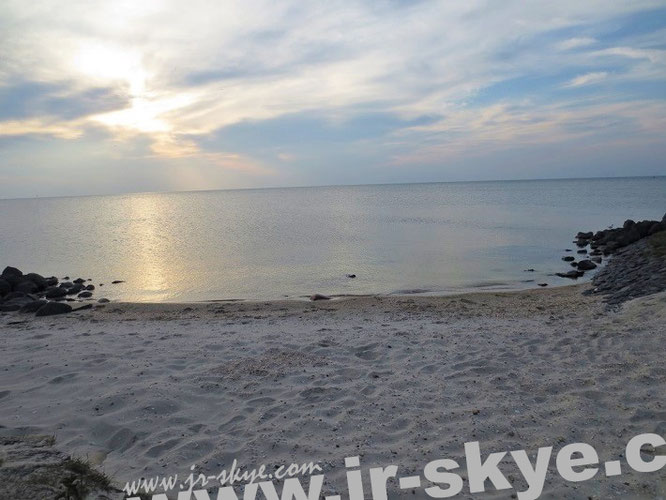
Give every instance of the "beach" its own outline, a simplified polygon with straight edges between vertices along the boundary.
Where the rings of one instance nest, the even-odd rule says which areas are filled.
[[[581,442],[593,444],[602,460],[618,459],[630,437],[643,433],[664,434],[666,423],[663,325],[666,318],[666,292],[628,301],[619,310],[609,310],[601,297],[582,295],[588,284],[547,289],[439,297],[353,297],[328,301],[213,302],[194,304],[153,304],[109,303],[67,315],[40,318],[5,315],[0,318],[0,355],[4,372],[0,413],[1,435],[53,435],[56,448],[86,459],[121,487],[127,482],[156,475],[189,474],[191,464],[212,472],[230,466],[235,458],[245,468],[317,461],[324,469],[326,494],[344,491],[344,457],[360,456],[362,468],[397,464],[401,476],[417,473],[429,461],[440,458],[462,459],[464,442],[479,441],[483,453],[522,449],[533,455],[539,447]],[[618,477],[599,476],[582,483],[568,483],[555,473],[551,461],[543,498],[658,498],[666,493],[664,474],[640,474],[627,469]],[[489,491],[483,498],[505,498],[526,488],[515,465],[507,458],[501,463],[515,490]],[[400,490],[394,480],[388,482],[390,498],[415,498],[413,491]],[[464,489],[462,497],[476,497]]]

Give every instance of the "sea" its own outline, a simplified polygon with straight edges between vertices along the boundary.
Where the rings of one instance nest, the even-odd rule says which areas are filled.
[[[572,268],[561,260],[566,248],[576,249],[572,241],[577,231],[593,231],[622,225],[624,219],[661,219],[666,211],[666,177],[654,177],[368,185],[127,194],[123,195],[0,200],[0,266],[10,265],[47,276],[91,279],[97,288],[95,295],[115,300],[150,302],[190,302],[216,300],[242,300],[307,299],[313,292],[332,296],[410,294],[443,295],[470,291],[536,288],[540,282],[555,286],[573,283],[553,275]]]

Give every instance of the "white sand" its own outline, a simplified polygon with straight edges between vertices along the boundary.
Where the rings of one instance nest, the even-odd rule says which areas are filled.
[[[598,298],[581,296],[581,286],[523,292],[445,297],[366,297],[327,302],[219,303],[187,305],[109,304],[102,308],[57,317],[37,318],[13,314],[0,317],[0,430],[5,433],[55,434],[59,449],[88,458],[121,483],[147,475],[185,473],[194,462],[210,474],[230,465],[234,458],[247,467],[316,461],[326,469],[326,493],[338,491],[344,476],[343,457],[361,455],[362,467],[398,465],[400,477],[421,472],[425,463],[442,457],[463,461],[463,442],[478,440],[484,453],[524,449],[532,456],[538,447],[582,441],[594,445],[603,461],[619,457],[628,439],[638,434],[666,430],[666,293],[629,302],[619,313],[606,312]],[[565,483],[551,466],[543,498],[653,498],[666,495],[666,471],[649,474],[626,473],[614,478],[599,476],[585,483]],[[425,498],[424,493],[400,492],[392,482],[393,498]],[[520,491],[525,485],[514,466],[505,469]],[[515,490],[477,496],[507,498]]]

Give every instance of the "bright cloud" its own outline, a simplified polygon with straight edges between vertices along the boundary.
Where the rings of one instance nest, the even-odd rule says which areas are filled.
[[[582,75],[578,76],[574,78],[567,82],[565,86],[570,87],[575,87],[579,86],[592,84],[597,83],[604,80],[608,77],[608,72],[592,72]]]
[[[663,126],[664,95],[655,89],[666,80],[666,53],[660,40],[666,24],[636,22],[642,15],[653,20],[665,13],[662,2],[647,0],[611,3],[599,1],[523,2],[414,2],[383,1],[299,2],[295,0],[234,2],[155,0],[139,2],[122,1],[26,2],[11,0],[0,6],[0,42],[4,48],[0,71],[0,147],[15,153],[25,141],[47,136],[58,141],[84,141],[129,151],[126,162],[143,158],[195,165],[231,172],[228,185],[216,174],[213,187],[206,183],[206,175],[188,175],[207,188],[261,185],[271,178],[273,183],[317,183],[317,175],[342,160],[359,163],[354,170],[367,182],[383,182],[381,166],[403,162],[431,167],[443,158],[463,158],[469,154],[492,154],[491,149],[574,141],[576,127],[596,116],[627,129],[623,140],[640,147]],[[290,141],[288,154],[276,138],[313,134],[313,122],[320,132],[316,141]],[[593,127],[585,132],[590,141],[609,141],[607,130]],[[271,128],[271,137],[261,130],[281,120],[292,129]],[[346,182],[348,178],[327,172],[327,182]],[[647,118],[628,111],[636,101]],[[292,117],[308,117],[307,129],[300,126]],[[350,130],[343,143],[337,139],[340,128]],[[39,142],[38,147],[52,148],[52,140]],[[488,178],[502,177],[489,167]],[[32,164],[24,167],[35,178]]]

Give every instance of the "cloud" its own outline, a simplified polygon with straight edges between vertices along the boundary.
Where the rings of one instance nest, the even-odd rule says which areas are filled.
[[[455,145],[519,141],[548,144],[567,137],[563,124],[584,121],[600,102],[627,127],[625,107],[611,107],[618,102],[654,99],[661,110],[661,100],[640,87],[666,79],[665,59],[658,34],[666,25],[635,23],[633,16],[662,7],[659,1],[614,2],[592,1],[535,2],[474,0],[467,2],[415,2],[377,1],[315,2],[254,0],[239,2],[148,0],[144,2],[79,0],[57,5],[47,1],[23,2],[12,0],[0,5],[0,42],[4,49],[0,67],[0,137],[50,136],[63,140],[77,140],[103,128],[106,133],[100,141],[145,145],[143,154],[156,161],[197,162],[225,170],[275,178],[305,158],[335,156],[344,141],[347,161],[379,165],[394,158],[417,157],[423,151],[448,151]],[[368,180],[377,180],[379,169],[368,170]],[[282,144],[291,137],[310,137]],[[313,145],[313,132],[320,133]]]
[[[608,72],[592,72],[586,74],[575,77],[565,84],[566,87],[576,87],[580,86],[593,84],[598,83],[604,80],[609,76]]]
[[[573,37],[575,38],[570,38],[558,43],[556,46],[561,50],[569,50],[577,48],[584,47],[597,43],[596,39],[588,37]]]

